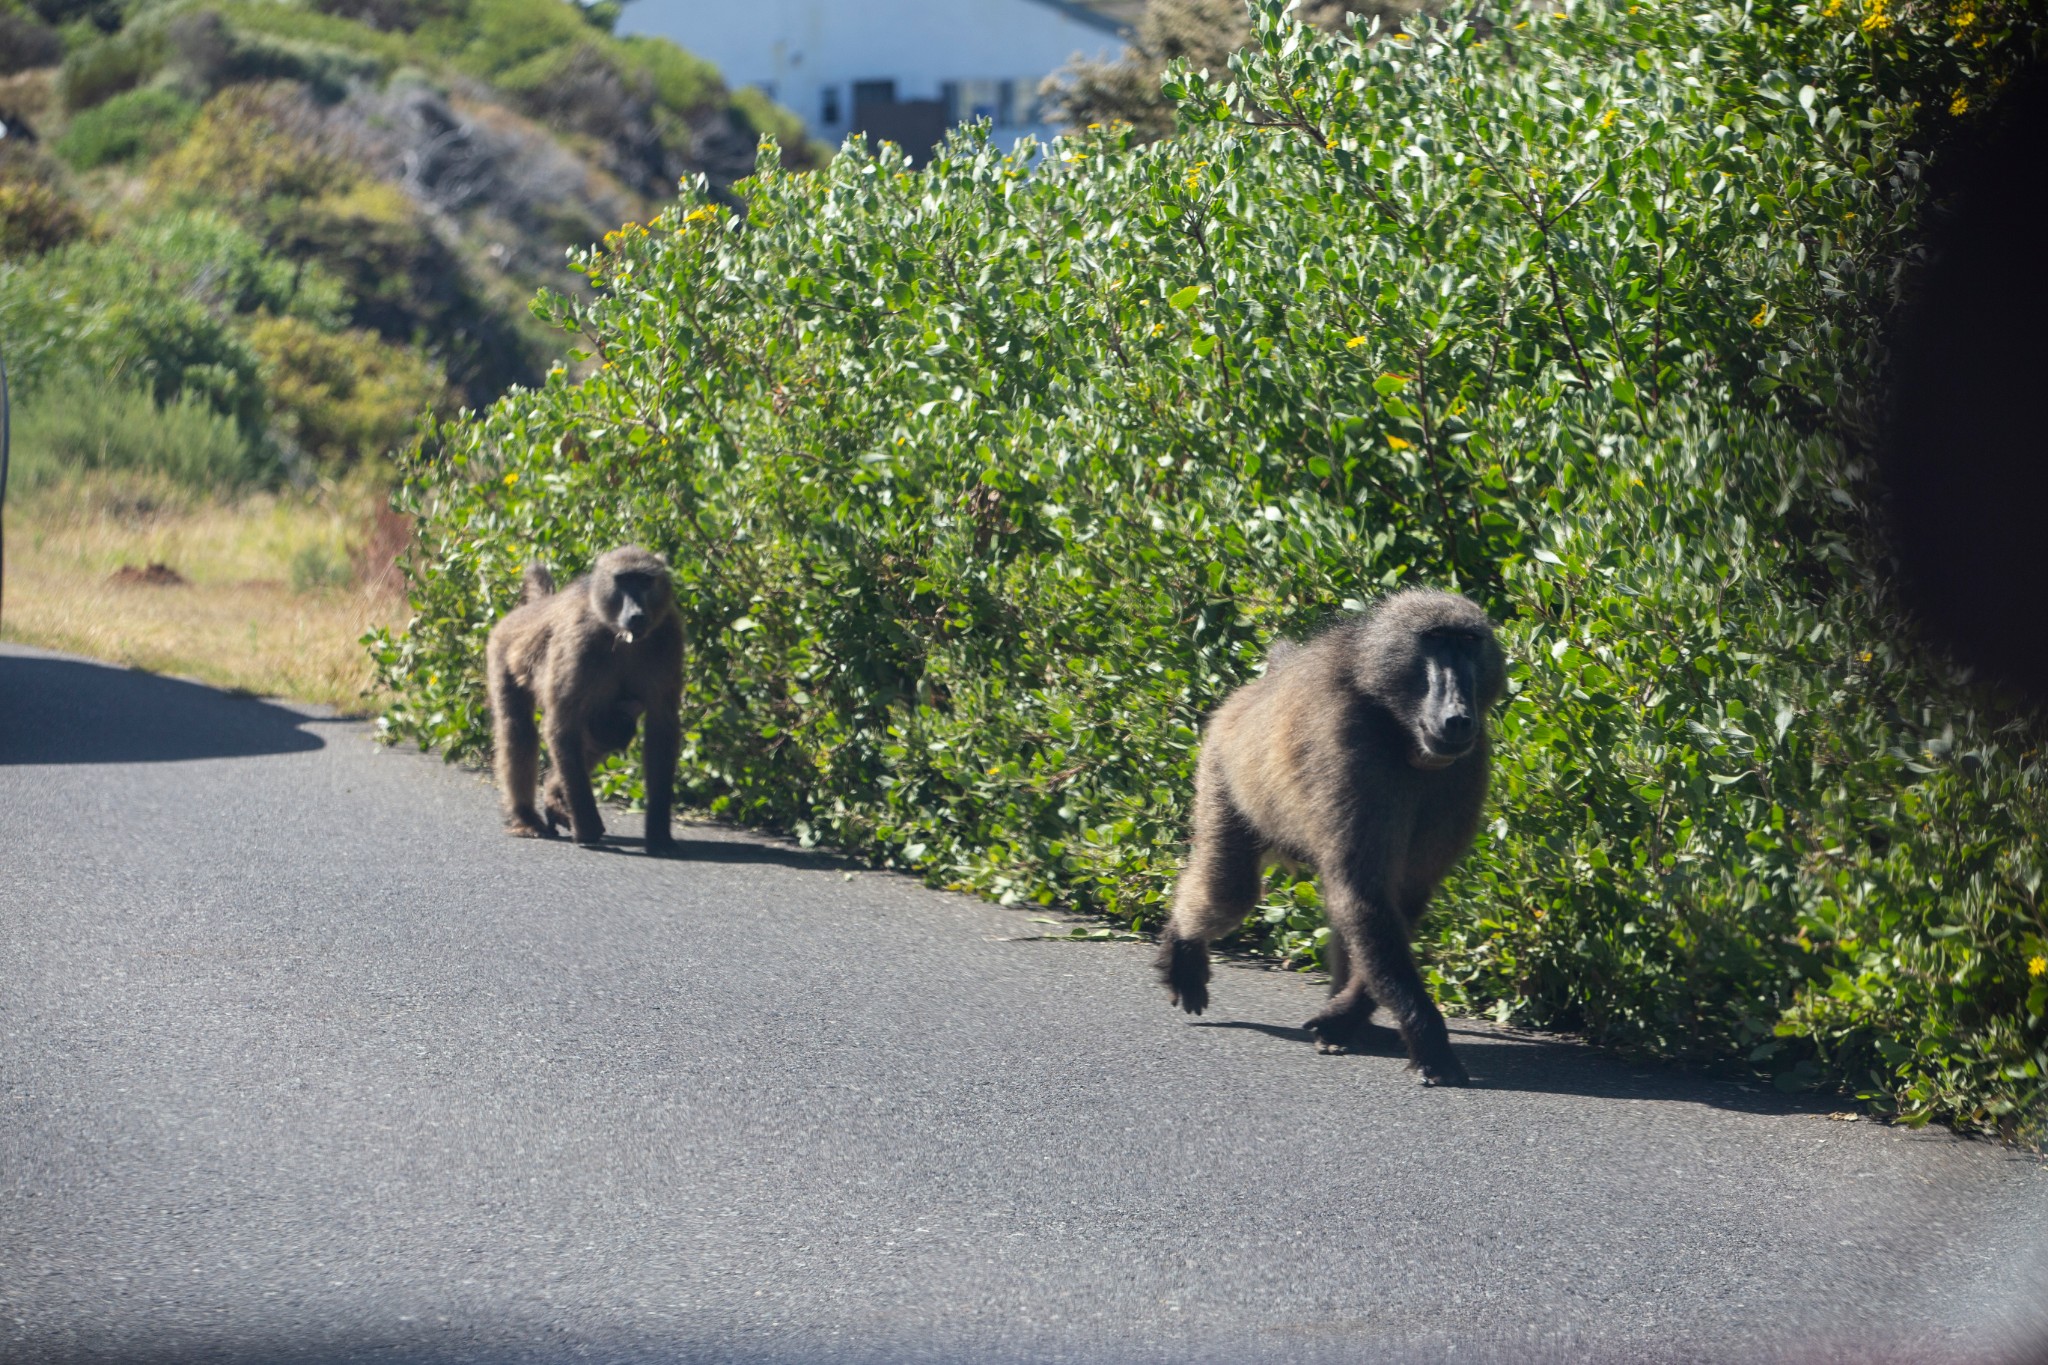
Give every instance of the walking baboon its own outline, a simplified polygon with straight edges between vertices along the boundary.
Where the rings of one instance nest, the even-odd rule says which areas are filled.
[[[589,776],[601,759],[627,747],[642,716],[645,722],[646,847],[652,852],[671,846],[670,819],[673,783],[679,747],[682,635],[667,565],[660,557],[637,547],[622,547],[600,555],[591,573],[556,593],[546,568],[533,564],[525,575],[524,601],[493,628],[487,646],[488,687],[494,725],[494,763],[510,834],[550,838],[564,824],[578,843],[595,844],[604,833]],[[536,705],[544,715],[551,765],[539,809],[535,809],[539,730],[534,720]]]
[[[1325,951],[1334,983],[1330,1004],[1305,1024],[1322,1052],[1362,1046],[1380,1030],[1370,1022],[1376,1002],[1388,1005],[1423,1084],[1449,1085],[1469,1082],[1413,959],[1409,942],[1431,894],[1476,834],[1489,775],[1485,712],[1505,691],[1505,665],[1486,614],[1470,600],[1452,593],[1411,589],[1392,596],[1303,645],[1276,645],[1265,676],[1231,693],[1209,722],[1198,764],[1191,848],[1156,962],[1175,1003],[1197,1015],[1208,1005],[1209,943],[1240,925],[1259,899],[1265,865],[1282,861],[1313,868],[1319,879],[1331,932]]]

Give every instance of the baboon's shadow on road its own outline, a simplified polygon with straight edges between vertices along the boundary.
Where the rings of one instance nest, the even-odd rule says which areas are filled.
[[[0,766],[171,762],[306,752],[324,747],[325,740],[303,728],[323,720],[276,704],[146,672],[10,647],[0,650]]]
[[[823,850],[812,850],[750,839],[695,838],[679,833],[669,850],[648,854],[643,837],[606,835],[601,843],[592,846],[588,851],[653,858],[666,861],[774,865],[809,871],[843,871],[868,870],[866,865]],[[624,817],[638,823],[637,815]]]
[[[1473,1088],[1573,1095],[1601,1099],[1674,1101],[1758,1114],[1819,1114],[1853,1107],[1842,1098],[1787,1093],[1688,1071],[1663,1063],[1634,1061],[1572,1041],[1510,1033],[1465,1020],[1449,1019],[1454,1046],[1471,1076]],[[1313,1042],[1306,1029],[1241,1020],[1194,1020],[1190,1027],[1253,1031],[1307,1049]],[[1398,1036],[1390,1027],[1354,1055],[1405,1058]],[[1341,1065],[1342,1055],[1326,1059]]]

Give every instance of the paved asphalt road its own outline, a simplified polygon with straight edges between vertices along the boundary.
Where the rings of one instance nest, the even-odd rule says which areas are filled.
[[[1038,942],[1029,916],[713,828],[693,828],[675,860],[502,838],[486,782],[428,757],[376,748],[361,725],[56,655],[0,650],[0,1359],[9,1362],[497,1362],[2039,1360],[2048,1341],[2048,1168],[1988,1144],[1829,1119],[1813,1106],[1454,1021],[1477,1089],[1421,1091],[1393,1057],[1318,1057],[1296,1031],[1319,992],[1298,975],[1222,968],[1212,1017],[1196,1024],[1169,1010],[1139,944]]]

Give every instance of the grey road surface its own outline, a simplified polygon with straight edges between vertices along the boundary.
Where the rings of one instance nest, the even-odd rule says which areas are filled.
[[[2048,1169],[1984,1142],[1829,1119],[1821,1107],[1454,1020],[1476,1089],[1422,1091],[1393,1056],[1318,1057],[1298,1032],[1319,991],[1299,975],[1226,966],[1204,1021],[1170,1012],[1139,944],[1043,942],[1030,916],[712,827],[689,828],[677,858],[505,839],[482,777],[373,743],[364,725],[59,656],[9,648],[0,657],[0,1354],[5,1362],[714,1362],[2030,1361],[2048,1341]]]

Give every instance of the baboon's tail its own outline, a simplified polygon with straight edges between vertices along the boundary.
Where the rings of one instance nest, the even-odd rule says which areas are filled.
[[[554,581],[550,572],[545,566],[536,561],[528,564],[523,577],[523,601],[527,603],[538,601],[554,592]]]

